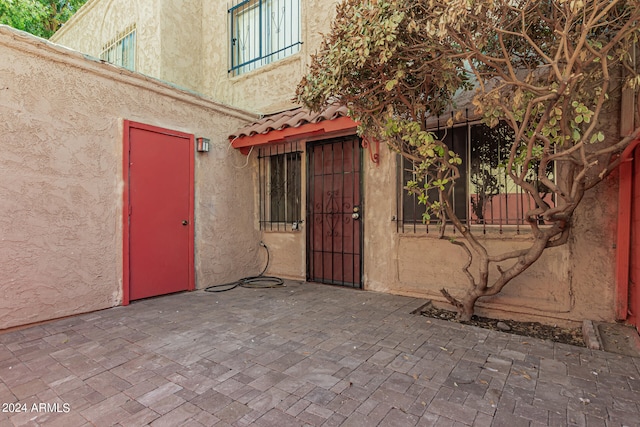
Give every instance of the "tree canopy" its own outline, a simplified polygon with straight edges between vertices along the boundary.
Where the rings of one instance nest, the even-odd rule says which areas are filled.
[[[620,138],[618,133],[606,132],[606,114],[617,114],[621,92],[635,92],[640,80],[635,63],[640,17],[640,1],[634,0],[344,0],[337,8],[336,19],[297,90],[298,100],[315,111],[334,101],[348,105],[363,137],[379,139],[413,162],[415,179],[407,181],[406,190],[417,194],[421,203],[428,207],[424,220],[438,217],[443,237],[449,223],[464,237],[464,241],[452,240],[466,251],[470,260],[463,269],[470,282],[469,293],[456,298],[443,289],[442,293],[459,310],[460,318],[470,318],[476,299],[497,294],[505,285],[535,262],[546,248],[564,244],[568,240],[572,216],[584,195],[618,165],[614,157],[640,134],[639,128]],[[472,114],[491,128],[504,123],[512,130],[513,140],[503,167],[510,180],[536,202],[525,217],[533,238],[528,248],[503,254],[491,254],[476,237],[470,225],[455,214],[451,199],[455,181],[460,177],[461,157],[432,131],[438,116],[450,111],[449,125],[460,119],[464,108],[471,107]],[[496,267],[500,277],[489,284],[489,267]],[[459,105],[460,93],[468,93],[470,102]],[[473,258],[480,260],[477,272],[469,269]],[[547,172],[554,164],[559,174],[553,179]],[[553,204],[539,189],[553,195]],[[506,260],[512,262],[509,268],[501,267]]]
[[[43,38],[48,38],[82,6],[88,0],[0,0],[0,24],[5,24],[30,33]]]

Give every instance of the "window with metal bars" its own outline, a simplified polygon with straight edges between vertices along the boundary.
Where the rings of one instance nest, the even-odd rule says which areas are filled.
[[[259,153],[260,199],[260,229],[265,230],[290,230],[293,224],[301,223],[301,153],[297,149],[296,144],[287,144],[260,148]]]
[[[460,168],[460,177],[455,183],[452,196],[453,207],[457,217],[468,225],[482,226],[485,233],[489,228],[497,229],[501,233],[506,225],[518,233],[525,222],[526,212],[535,207],[535,200],[511,180],[506,171],[505,167],[514,139],[513,130],[504,123],[492,128],[480,123],[473,123],[434,132],[445,142],[449,148],[459,154],[462,160]],[[422,219],[427,207],[418,203],[418,197],[403,189],[407,182],[415,179],[412,162],[400,156],[398,180],[399,189],[397,222],[399,232],[428,232],[439,220],[433,216],[427,223]],[[538,188],[540,195],[550,206],[555,204],[548,188]],[[437,190],[429,190],[429,201],[438,200]],[[547,170],[547,176],[553,180],[555,172],[551,164]],[[529,173],[533,182],[538,168],[534,168]]]
[[[136,56],[136,29],[135,25],[131,25],[119,34],[113,39],[104,45],[100,57],[103,60],[128,69],[134,71],[136,66],[135,62]]]
[[[300,19],[300,0],[235,0],[235,4],[228,10],[230,30],[230,66],[229,73],[236,75],[245,73],[270,63],[297,53],[300,49],[301,42]]]

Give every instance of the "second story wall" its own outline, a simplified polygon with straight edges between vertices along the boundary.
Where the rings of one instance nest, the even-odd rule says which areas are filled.
[[[160,17],[160,26],[161,52],[153,59],[159,62],[160,73],[157,77],[161,79],[200,93],[206,94],[202,89],[202,77],[208,73],[203,69],[202,42],[202,4],[211,1],[193,0],[162,0],[157,3],[161,4]],[[142,45],[140,50],[145,50]]]
[[[140,0],[136,1],[120,0],[90,0],[57,33],[52,36],[51,41],[100,59],[109,46],[115,47],[112,57],[122,58],[124,49],[118,43],[125,37],[133,32],[133,37],[126,39],[127,47],[132,49],[133,64],[110,60],[108,61],[197,92],[201,92],[201,77],[203,73],[201,62],[201,44],[202,0]]]
[[[299,23],[284,22],[284,31],[300,32],[298,51],[294,54],[243,73],[231,73],[231,47],[233,43],[230,8],[237,6],[248,9],[266,5],[275,9],[292,6],[291,0],[240,0],[218,1],[188,0],[89,0],[67,24],[52,37],[51,41],[99,58],[107,46],[131,29],[135,28],[135,71],[148,75],[203,94],[223,103],[263,114],[277,112],[291,107],[295,89],[310,61],[310,55],[317,51],[321,41],[321,34],[329,31],[337,0],[299,0]],[[275,18],[265,11],[265,22]]]
[[[292,55],[236,76],[229,72],[231,65],[230,51],[233,37],[230,28],[231,15],[228,2],[205,2],[203,12],[203,56],[206,67],[212,73],[204,78],[203,91],[215,99],[231,105],[264,114],[281,111],[293,107],[291,99],[294,95],[296,86],[305,72],[310,61],[310,55],[318,51],[322,33],[328,33],[338,0],[300,0],[300,50]]]

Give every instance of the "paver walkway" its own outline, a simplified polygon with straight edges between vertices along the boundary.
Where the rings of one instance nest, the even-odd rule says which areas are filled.
[[[418,299],[311,284],[287,283],[287,287],[275,289],[236,289],[223,293],[194,292],[156,298],[0,335],[0,425],[86,426],[134,425],[171,426],[382,426],[640,426],[640,359],[553,343],[436,320],[409,314],[424,302]]]

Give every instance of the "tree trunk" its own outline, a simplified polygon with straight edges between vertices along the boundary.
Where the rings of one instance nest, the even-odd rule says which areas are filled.
[[[469,271],[472,255],[471,251],[462,242],[453,242],[465,249],[469,257],[469,262],[462,268],[473,286],[460,299],[454,298],[445,288],[441,289],[441,293],[457,310],[456,320],[463,321],[470,321],[474,313],[475,304],[479,298],[498,294],[512,279],[520,275],[538,260],[552,238],[564,232],[566,224],[557,224],[537,235],[533,243],[529,248],[508,253],[501,256],[489,256],[486,250],[477,252],[480,265],[477,281]],[[500,275],[489,287],[489,266],[494,263]],[[496,263],[513,258],[517,260],[511,267],[504,270]]]

